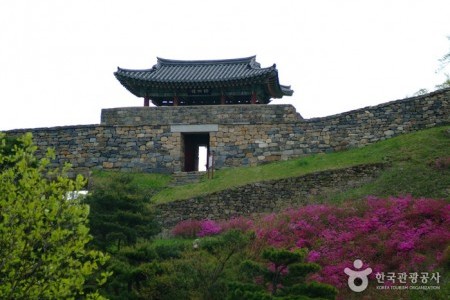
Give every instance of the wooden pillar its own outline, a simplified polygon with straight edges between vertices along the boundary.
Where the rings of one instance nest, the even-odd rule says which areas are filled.
[[[178,96],[174,96],[173,102],[173,106],[178,106],[179,105],[179,101]]]
[[[224,94],[222,94],[221,97],[221,105],[225,105],[226,103],[226,98]]]
[[[149,98],[148,97],[144,97],[144,107],[148,107],[149,105]]]
[[[257,102],[256,92],[252,92],[251,99],[251,104],[256,104]]]

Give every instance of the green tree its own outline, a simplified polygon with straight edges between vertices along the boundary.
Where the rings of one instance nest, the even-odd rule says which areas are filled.
[[[446,74],[446,80],[442,83],[438,85],[435,86],[436,89],[439,89],[450,88],[450,75],[448,74]]]
[[[83,201],[90,206],[90,222],[91,232],[94,237],[92,245],[111,254],[111,259],[108,263],[107,267],[113,274],[102,288],[101,293],[111,299],[143,299],[140,295],[141,285],[159,268],[151,262],[155,257],[154,251],[149,246],[154,235],[160,232],[160,227],[155,220],[155,214],[150,207],[150,198],[156,189],[143,184],[136,180],[136,175],[125,173],[106,172],[98,174],[92,182],[89,195]]]
[[[172,276],[176,270],[168,264],[171,269],[169,276],[162,276],[166,279],[158,280],[166,268],[167,263],[180,258],[182,254],[186,249],[187,243],[168,240],[157,240],[155,241],[143,241],[131,246],[124,246],[118,252],[114,254],[110,262],[110,267],[114,274],[113,278],[103,287],[102,291],[110,299],[176,299],[189,299],[185,291],[185,286],[180,283],[184,280],[175,280]],[[149,288],[152,292],[148,292]]]
[[[93,291],[87,295],[83,291],[87,277],[96,272],[109,258],[99,251],[89,250],[86,246],[91,239],[88,226],[88,207],[76,199],[67,199],[68,192],[80,190],[85,183],[80,175],[75,181],[64,176],[69,166],[65,166],[62,170],[49,168],[50,161],[54,156],[50,149],[44,158],[38,160],[34,155],[37,148],[32,144],[32,134],[26,134],[14,141],[7,140],[5,134],[0,133],[0,299],[75,299],[84,294],[89,298],[101,298],[97,292]],[[103,273],[96,278],[98,284],[105,283],[107,274]]]
[[[148,239],[152,237],[160,231],[160,227],[155,220],[155,214],[149,207],[151,192],[141,188],[134,180],[132,174],[108,173],[109,180],[102,184],[94,184],[90,194],[86,197],[85,203],[90,205],[90,213],[89,217],[90,221],[91,232],[94,237],[93,243],[102,250],[107,250],[111,252],[118,252],[122,246],[127,246],[135,244],[140,239]]]
[[[450,50],[448,53],[444,55],[441,59],[439,59],[440,64],[441,62],[440,70],[441,70],[448,66],[449,64],[450,66]],[[447,36],[447,38],[450,42],[450,36]]]
[[[230,284],[230,290],[229,299],[287,299],[291,300],[298,299],[334,299],[337,293],[337,289],[329,285],[315,282],[306,283],[306,275],[316,272],[321,268],[317,264],[304,262],[307,252],[303,249],[292,251],[282,249],[268,248],[263,250],[261,257],[263,261],[262,263],[250,260],[244,261],[241,266],[241,271],[243,275],[242,281]]]
[[[440,65],[436,71],[436,73],[439,73],[444,71],[450,64],[450,51],[438,60]],[[446,73],[444,73],[446,77],[445,81],[440,84],[435,85],[434,90],[437,90],[446,88],[450,88],[450,74]],[[430,92],[432,92],[427,89],[423,88],[413,94],[413,96],[419,96],[424,95]],[[447,36],[448,40],[450,41],[450,36]]]
[[[439,58],[440,66],[437,72],[439,72],[443,71],[446,67],[450,65],[450,50],[448,53],[444,55],[440,60]],[[442,83],[438,85],[435,86],[436,89],[450,88],[450,74],[446,73],[445,72],[446,78],[446,80]],[[450,41],[450,36],[447,36],[448,40]]]
[[[227,285],[228,281],[236,280],[240,261],[246,256],[247,247],[251,238],[250,236],[238,231],[231,230],[217,236],[207,237],[195,240],[177,240],[155,241],[152,246],[156,254],[156,259],[153,266],[153,273],[144,284],[140,292],[142,299],[200,299],[217,300],[226,299],[228,291]]]

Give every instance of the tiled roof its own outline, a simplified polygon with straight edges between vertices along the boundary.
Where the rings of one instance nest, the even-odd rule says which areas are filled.
[[[285,95],[292,95],[293,91],[287,86],[280,86],[278,79],[278,72],[275,64],[266,68],[262,68],[254,56],[244,58],[221,60],[173,60],[157,58],[157,64],[150,69],[144,70],[134,70],[119,68],[114,74],[117,79],[129,90],[136,95],[137,90],[137,86],[144,86],[147,88],[193,88],[237,86],[253,84],[270,84],[278,97]]]
[[[130,78],[148,81],[154,81],[163,83],[178,82],[178,83],[185,82],[193,83],[238,80],[263,76],[271,73],[275,70],[274,66],[267,68],[260,68],[255,61],[255,57],[249,57],[251,58],[228,60],[200,61],[181,61],[158,58],[158,63],[152,69],[146,70],[128,70],[119,68],[115,76],[125,76]]]

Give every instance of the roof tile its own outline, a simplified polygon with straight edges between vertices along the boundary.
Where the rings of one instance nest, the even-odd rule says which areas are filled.
[[[251,57],[221,60],[172,60],[161,58],[157,58],[157,63],[151,69],[143,70],[134,70],[119,68],[114,74],[119,81],[130,91],[130,86],[143,86],[149,87],[153,86],[158,87],[162,85],[169,87],[177,88],[181,86],[203,86],[214,82],[214,86],[226,86],[233,83],[240,82],[248,84],[265,84],[269,81],[274,83],[281,96],[286,95],[292,95],[293,92],[289,86],[280,86],[278,80],[278,72],[275,65],[262,69],[256,59],[256,55]],[[137,90],[133,89],[133,94]]]

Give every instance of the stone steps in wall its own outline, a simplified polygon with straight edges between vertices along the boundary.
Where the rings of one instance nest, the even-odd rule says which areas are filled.
[[[195,172],[175,172],[172,176],[172,182],[168,185],[171,186],[177,186],[195,183],[199,183],[202,178],[202,177],[206,175],[206,171],[197,171]]]

